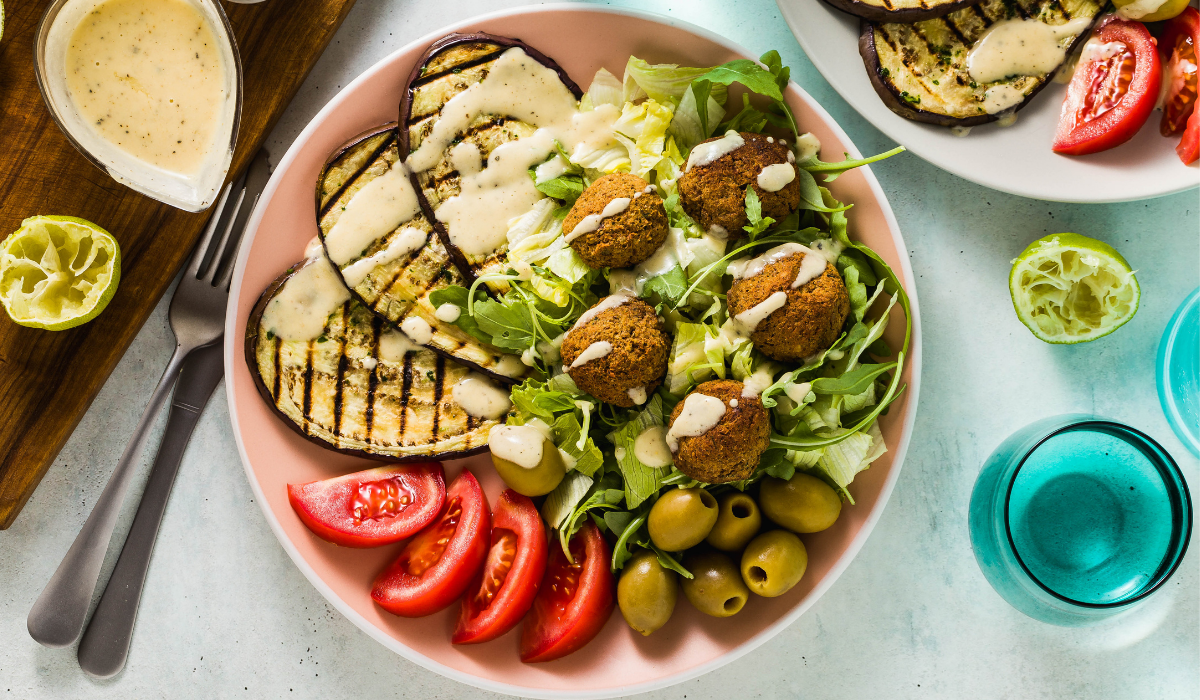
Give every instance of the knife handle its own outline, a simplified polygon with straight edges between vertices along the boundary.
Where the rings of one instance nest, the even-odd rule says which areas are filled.
[[[181,375],[162,440],[143,496],[113,572],[78,648],[77,657],[81,668],[93,677],[108,678],[117,674],[125,665],[145,579],[156,539],[182,457],[208,397],[223,373],[221,362],[222,344],[196,350]],[[201,391],[187,391],[189,381],[202,386]]]

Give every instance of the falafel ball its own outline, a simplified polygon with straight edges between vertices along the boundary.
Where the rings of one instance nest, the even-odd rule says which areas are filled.
[[[678,450],[674,452],[674,462],[676,467],[693,479],[710,484],[731,482],[749,478],[755,471],[770,440],[770,423],[767,411],[758,395],[743,396],[744,383],[733,380],[713,380],[699,384],[687,395],[700,394],[720,399],[725,405],[725,412],[716,425],[700,435],[678,437]],[[672,411],[668,425],[673,427],[688,401],[686,396]]]
[[[830,347],[837,338],[850,310],[848,292],[840,275],[832,264],[826,264],[823,272],[798,288],[791,287],[799,274],[804,257],[812,253],[797,252],[768,264],[758,274],[735,281],[727,293],[727,301],[730,315],[734,317],[763,302],[774,293],[782,291],[788,296],[784,305],[759,322],[750,335],[756,349],[772,359],[799,362]]]
[[[580,195],[563,221],[564,234],[570,237],[575,228],[588,216],[599,216],[614,199],[625,198],[629,200],[628,206],[618,213],[602,218],[594,231],[583,233],[569,241],[571,246],[592,269],[632,267],[650,257],[665,240],[668,232],[668,223],[662,199],[644,179],[628,173],[612,173],[596,180]]]
[[[642,404],[653,394],[665,376],[671,344],[670,336],[665,332],[663,322],[648,304],[631,297],[627,301],[603,310],[568,332],[561,345],[561,356],[567,372],[579,388],[604,402],[627,408]],[[608,302],[602,300],[595,308]]]
[[[794,156],[782,142],[762,134],[740,132],[743,145],[705,165],[692,165],[678,180],[680,202],[686,213],[699,223],[702,228],[717,235],[738,238],[746,235],[743,227],[749,223],[745,209],[746,187],[752,186],[761,203],[762,216],[781,220],[796,209],[800,201],[800,184],[793,171],[791,180],[776,191],[768,191],[759,185],[759,175],[769,166],[783,164],[795,169]],[[709,138],[704,143],[710,143],[726,136]]]

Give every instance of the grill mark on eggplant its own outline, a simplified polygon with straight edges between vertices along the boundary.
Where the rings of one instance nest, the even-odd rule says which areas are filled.
[[[953,15],[947,15],[943,20],[943,22],[947,27],[963,45],[967,46],[971,45],[972,41],[969,41],[954,19]]]
[[[435,366],[433,418],[432,417],[431,437],[435,439],[439,432],[439,426],[445,369],[445,358],[438,354]]]
[[[412,382],[412,353],[405,353],[403,360],[402,377],[402,389],[400,397],[400,427],[398,432],[401,437],[401,441],[405,442],[404,438],[407,434],[407,425],[408,403],[411,394]]]
[[[341,426],[342,422],[345,375],[349,363],[349,359],[346,354],[346,340],[350,331],[349,322],[349,304],[343,304],[341,311],[342,315],[343,335],[339,340],[338,361],[335,386],[335,393],[333,401],[333,433],[342,436]]]
[[[329,197],[328,201],[323,207],[319,206],[318,211],[318,221],[326,216],[343,193],[356,183],[363,175],[383,157],[383,153],[398,139],[394,132],[380,144],[365,161],[363,166],[351,177]],[[336,166],[338,160],[327,165],[326,169]]]
[[[365,409],[364,414],[365,440],[370,442],[373,431],[374,407],[378,382],[379,365],[377,363],[368,376],[368,383]],[[380,339],[383,323],[379,317],[372,316],[372,349],[371,356],[377,358],[379,355]]]
[[[314,340],[306,343],[306,356],[305,367],[303,375],[303,398],[301,410],[301,415],[305,423],[304,427],[307,433],[308,425],[311,421],[310,416],[311,412],[312,392],[312,381],[314,369],[313,364],[313,347],[316,341]]]
[[[272,350],[274,371],[271,390],[271,397],[274,403],[278,404],[279,399],[281,392],[281,372],[282,368],[281,353],[282,341],[276,336],[270,339],[273,346]]]
[[[488,63],[494,62],[507,48],[497,46],[494,52],[460,63],[440,72],[423,75],[412,83],[412,88],[418,88],[445,76],[456,73]]]

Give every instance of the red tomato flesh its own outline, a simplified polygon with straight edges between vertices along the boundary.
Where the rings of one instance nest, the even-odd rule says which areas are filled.
[[[1111,49],[1086,62],[1081,60],[1069,85],[1053,146],[1054,152],[1070,155],[1084,155],[1113,148],[1131,139],[1147,120],[1155,105],[1161,82],[1161,65],[1153,38],[1142,23],[1120,20],[1105,23],[1094,37]]]
[[[520,657],[523,662],[544,662],[560,658],[583,647],[599,633],[610,616],[615,605],[613,576],[609,569],[611,554],[608,545],[597,527],[589,520],[569,543],[573,562],[568,561],[560,546],[552,547],[544,579],[529,615],[524,622],[520,647]]]
[[[341,546],[361,548],[382,546],[402,540],[417,532],[433,521],[442,507],[445,495],[444,474],[441,464],[435,462],[411,465],[396,465],[377,468],[315,482],[287,485],[289,502],[303,523],[318,537]]]
[[[405,617],[419,617],[431,614],[447,607],[461,595],[478,571],[486,555],[490,522],[486,498],[472,473],[465,470],[447,489],[445,503],[431,524],[407,542],[396,560],[375,579],[371,594],[374,601],[390,613]]]
[[[1163,115],[1160,125],[1160,134],[1167,136],[1184,133],[1176,151],[1183,162],[1188,165],[1200,158],[1200,109],[1197,102],[1197,49],[1200,45],[1200,12],[1189,6],[1179,16],[1167,22],[1160,46],[1167,56],[1167,64],[1164,79],[1168,81],[1163,104]]]
[[[515,627],[532,605],[543,577],[547,560],[547,539],[540,515],[530,498],[510,489],[503,492],[492,516],[491,544],[484,567],[468,588],[463,599],[459,620],[452,637],[453,644],[481,643],[497,638]]]

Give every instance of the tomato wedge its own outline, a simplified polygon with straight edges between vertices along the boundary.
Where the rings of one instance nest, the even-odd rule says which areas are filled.
[[[406,543],[398,558],[375,579],[371,594],[374,601],[390,613],[405,617],[419,617],[431,614],[447,607],[462,594],[483,563],[487,548],[490,519],[486,498],[472,473],[465,469],[447,490],[445,503],[432,523]]]
[[[1181,160],[1187,165],[1200,158],[1200,108],[1197,101],[1197,50],[1200,45],[1200,13],[1193,7],[1187,7],[1183,13],[1167,22],[1159,45],[1167,58],[1164,80],[1168,81],[1163,104],[1163,115],[1160,125],[1160,133],[1164,136],[1171,136],[1183,132],[1183,136],[1176,150]]]
[[[528,663],[549,661],[560,658],[583,647],[599,633],[610,616],[615,604],[613,576],[609,568],[611,556],[609,546],[596,526],[589,521],[572,537],[569,546],[574,563],[568,561],[560,546],[552,547],[544,579],[530,613],[523,625],[520,649],[520,660]]]
[[[289,502],[303,523],[320,538],[341,546],[361,548],[383,546],[407,538],[433,521],[442,507],[445,495],[444,472],[440,463],[432,462],[412,465],[396,465],[372,469],[320,481],[287,485]]]
[[[469,587],[462,601],[460,616],[452,638],[454,644],[482,643],[497,638],[515,627],[532,605],[542,580],[547,560],[547,538],[540,514],[530,498],[510,489],[503,492],[492,515],[491,544],[484,567]]]
[[[1156,103],[1161,82],[1161,65],[1153,37],[1142,23],[1123,20],[1112,20],[1103,25],[1089,41],[1095,51],[1086,46],[1069,86],[1052,148],[1055,152],[1070,155],[1084,155],[1109,149],[1129,141],[1146,122]]]

